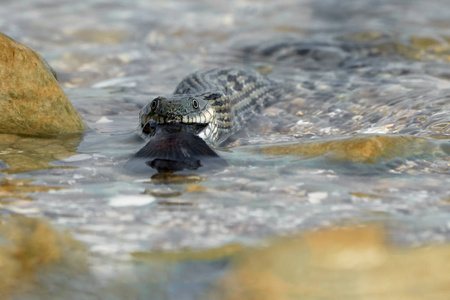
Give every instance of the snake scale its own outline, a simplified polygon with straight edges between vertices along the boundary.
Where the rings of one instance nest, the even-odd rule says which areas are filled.
[[[231,135],[241,129],[256,115],[261,112],[263,108],[277,101],[281,95],[280,86],[273,80],[255,70],[249,69],[227,68],[216,68],[195,72],[185,77],[178,85],[171,96],[161,96],[154,99],[141,109],[139,118],[140,122],[138,130],[143,139],[149,139],[155,134],[157,126],[169,124],[181,124],[187,130],[199,136],[209,144],[213,146],[223,146]]]

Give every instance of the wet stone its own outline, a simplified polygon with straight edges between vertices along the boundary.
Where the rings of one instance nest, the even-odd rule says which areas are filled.
[[[368,295],[385,295],[374,299],[407,299],[418,300],[423,298],[423,293],[441,300],[441,295],[447,295],[450,291],[446,283],[450,279],[446,269],[449,264],[447,259],[450,250],[448,245],[443,246],[431,245],[425,248],[403,249],[394,247],[387,242],[384,231],[374,226],[325,229],[307,233],[303,236],[295,236],[274,240],[268,247],[238,251],[231,259],[231,269],[215,282],[210,299],[290,299],[293,294],[298,298],[346,299],[350,295],[364,298]],[[262,288],[266,293],[261,294]],[[423,276],[424,272],[430,276]]]
[[[0,283],[1,299],[11,299],[8,297],[14,295],[14,298],[24,292],[32,294],[31,291],[43,293],[45,289],[52,290],[52,285],[56,286],[58,281],[65,282],[67,290],[76,286],[71,280],[81,275],[88,277],[88,265],[87,260],[88,254],[85,247],[66,232],[58,232],[47,223],[39,219],[17,216],[0,216],[0,264],[2,268],[2,275],[6,277]],[[65,270],[56,276],[51,276],[51,273],[60,270]],[[36,274],[41,274],[41,278],[36,278]],[[43,280],[46,276],[48,280]]]
[[[42,57],[31,49],[0,33],[0,83],[0,112],[0,133],[10,133],[29,135],[37,135],[41,136],[83,132],[86,128],[84,123],[80,116],[70,103],[67,97],[56,81],[56,75]]]
[[[358,137],[322,142],[302,142],[293,144],[262,147],[260,151],[264,154],[275,155],[298,155],[306,157],[314,157],[328,154],[331,159],[335,161],[346,161],[375,164],[378,158],[392,159],[427,153],[432,153],[440,146],[434,146],[427,139],[423,138],[408,136],[360,136]]]

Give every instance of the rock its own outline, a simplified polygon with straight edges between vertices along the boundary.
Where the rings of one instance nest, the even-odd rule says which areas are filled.
[[[401,299],[416,300],[423,299],[425,294],[427,299],[447,299],[439,295],[450,295],[450,274],[447,270],[450,266],[450,245],[429,245],[414,248],[398,247],[386,240],[386,231],[375,226],[356,226],[324,229],[307,233],[302,236],[283,237],[261,248],[248,248],[236,253],[227,264],[229,267],[222,277],[214,284],[208,299],[230,300],[235,299],[348,299],[397,300]]]
[[[345,162],[366,163],[375,164],[379,158],[389,160],[397,158],[402,158],[414,155],[432,154],[438,151],[436,146],[429,140],[421,137],[403,136],[362,135],[343,139],[308,142],[303,141],[289,144],[261,147],[260,153],[270,155],[297,155],[311,158],[321,156],[326,154],[329,159],[340,162],[345,161]]]
[[[71,237],[67,232],[59,232],[40,219],[25,217],[18,214],[13,216],[0,215],[0,263],[2,275],[6,277],[0,281],[0,299],[27,298],[33,298],[37,295],[44,295],[58,287],[61,294],[63,291],[77,289],[72,286],[61,286],[62,282],[70,283],[76,281],[84,275],[87,277],[88,271],[88,253],[85,246]]]
[[[31,49],[0,33],[0,133],[18,134],[39,136],[43,136],[82,132],[86,129],[86,125],[71,104],[56,80],[56,75],[43,58]]]

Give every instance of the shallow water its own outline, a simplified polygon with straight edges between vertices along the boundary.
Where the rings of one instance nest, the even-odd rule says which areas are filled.
[[[329,226],[375,223],[383,225],[391,243],[411,246],[450,241],[449,183],[450,165],[450,5],[444,1],[276,1],[117,1],[24,1],[6,1],[0,12],[0,30],[40,52],[56,71],[60,82],[74,105],[91,128],[85,135],[61,139],[39,139],[2,136],[0,214],[5,215],[16,213],[45,219],[86,245],[94,265],[93,272],[102,282],[120,271],[135,285],[136,298],[145,298],[150,289],[155,299],[178,299],[181,294],[194,299],[205,293],[210,283],[226,269],[228,256],[224,253],[213,259],[184,259],[167,265],[156,259],[151,267],[131,264],[138,253],[153,251],[207,250],[232,244],[263,245],[266,237],[294,234]],[[136,134],[139,109],[157,95],[172,93],[177,83],[190,72],[203,68],[228,65],[255,67],[286,86],[286,97],[266,111],[225,149],[217,151],[230,165],[223,170],[182,172],[178,176],[158,177],[150,167],[147,173],[136,174],[122,168],[126,161],[145,144]],[[86,288],[62,287],[90,295],[109,287],[87,287],[86,278],[72,281]],[[141,273],[153,276],[162,270],[168,277],[153,284],[136,281]],[[203,275],[196,285],[182,284],[184,276],[193,272]],[[28,300],[53,295],[42,291]],[[115,298],[124,298],[117,288]],[[49,279],[49,291],[55,279]]]

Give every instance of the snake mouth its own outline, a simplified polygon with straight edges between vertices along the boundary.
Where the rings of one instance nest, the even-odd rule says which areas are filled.
[[[158,122],[153,121],[155,120],[150,120],[141,128],[143,132],[151,136],[155,134],[156,132],[161,131],[171,132],[171,133],[175,132],[179,132],[183,131],[192,133],[197,135],[201,132],[207,127],[209,123],[187,123],[174,121]]]
[[[163,128],[163,130],[180,131],[187,131],[192,133],[197,134],[201,133],[210,123],[213,119],[213,112],[212,108],[208,108],[202,112],[194,113],[196,114],[184,115],[169,114],[161,115],[156,114],[152,115],[148,115],[143,121],[145,121],[141,124],[142,132],[151,136],[155,134],[158,129]]]

